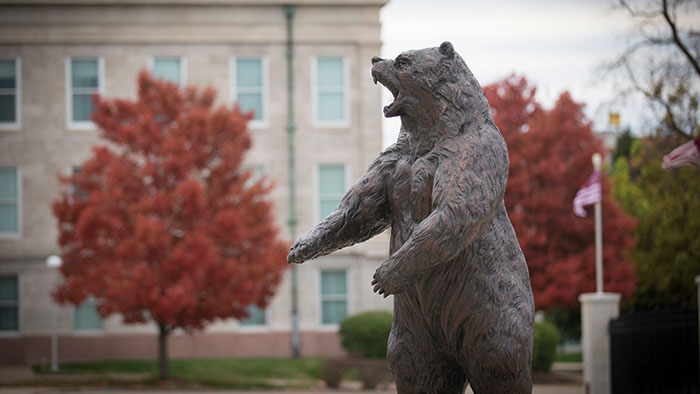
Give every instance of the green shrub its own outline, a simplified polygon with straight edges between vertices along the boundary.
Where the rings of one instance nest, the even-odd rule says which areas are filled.
[[[548,322],[537,322],[535,325],[534,350],[533,354],[532,369],[535,371],[549,372],[556,355],[556,348],[560,341],[559,333],[555,325]]]
[[[393,317],[391,312],[383,311],[374,311],[357,314],[347,317],[340,323],[340,334],[342,341],[342,345],[348,353],[354,356],[370,358],[386,358],[387,346],[388,338],[392,323]]]

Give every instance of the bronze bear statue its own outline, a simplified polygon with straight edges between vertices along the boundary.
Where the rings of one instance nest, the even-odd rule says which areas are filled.
[[[364,175],[348,190],[338,208],[291,247],[287,262],[300,263],[368,239],[391,227],[390,256],[376,271],[372,285],[378,294],[394,295],[394,318],[388,345],[388,359],[399,393],[464,393],[468,382],[475,393],[532,393],[531,366],[534,330],[534,303],[526,262],[503,203],[509,167],[506,145],[494,121],[480,85],[449,41],[437,47],[404,52],[394,60],[373,57],[372,77],[391,91],[395,100],[383,109],[386,117],[400,116],[402,125],[397,142],[385,150],[373,161]]]

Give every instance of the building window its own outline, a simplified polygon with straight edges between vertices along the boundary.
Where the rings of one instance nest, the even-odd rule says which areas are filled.
[[[97,300],[91,296],[88,299],[75,308],[74,317],[74,330],[102,330],[102,320],[97,311]]]
[[[326,217],[339,206],[345,191],[345,165],[323,165],[319,166],[319,220],[323,220]]]
[[[179,86],[184,86],[185,74],[184,62],[181,57],[154,57],[153,62],[152,73],[155,78],[157,78],[174,83]]]
[[[19,129],[21,85],[20,70],[20,62],[19,58],[0,58],[0,129]]]
[[[92,99],[93,95],[102,91],[103,76],[103,62],[101,58],[69,58],[68,63],[68,84],[69,88],[68,107],[69,128],[74,129],[95,128],[91,121],[91,116],[95,109]]]
[[[348,314],[347,276],[346,271],[321,271],[321,323],[324,325],[335,325],[340,323]]]
[[[19,172],[16,167],[0,167],[0,236],[5,235],[19,235],[20,231],[20,181]]]
[[[244,184],[244,189],[248,189],[258,182],[264,177],[265,173],[265,167],[260,164],[247,164],[243,166],[243,170],[250,170],[252,175],[248,178]]]
[[[233,99],[240,107],[243,114],[253,110],[253,118],[251,121],[251,126],[263,126],[267,118],[266,97],[266,63],[264,58],[258,57],[235,57],[232,61],[232,66],[233,84],[232,89],[233,95]]]
[[[347,74],[345,57],[317,57],[315,60],[314,75],[315,103],[315,121],[318,126],[343,126],[347,124],[348,119]]]
[[[88,199],[89,193],[87,190],[83,190],[77,187],[74,182],[71,186],[72,193],[75,199],[84,201]],[[80,174],[83,170],[83,166],[73,166],[71,169],[71,175],[75,176]]]
[[[249,317],[246,319],[240,321],[240,325],[245,327],[264,326],[267,324],[266,312],[262,309],[255,305],[251,305],[248,309]]]
[[[19,323],[18,312],[19,308],[18,285],[18,277],[15,275],[0,275],[0,332],[7,331],[18,331],[19,327]]]

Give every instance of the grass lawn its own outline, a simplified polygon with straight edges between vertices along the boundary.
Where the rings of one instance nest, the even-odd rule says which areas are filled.
[[[554,361],[557,362],[582,362],[582,353],[569,353],[565,354],[557,354]]]
[[[273,388],[282,386],[286,387],[309,388],[319,380],[320,358],[283,359],[269,358],[271,359],[182,359],[170,360],[169,365],[170,374],[173,380],[189,384],[233,388]],[[120,360],[118,361],[105,361],[70,363],[60,365],[60,373],[65,376],[80,374],[85,375],[144,374],[151,377],[147,380],[155,382],[157,375],[157,362],[153,360]],[[42,372],[39,368],[35,368],[35,372]]]

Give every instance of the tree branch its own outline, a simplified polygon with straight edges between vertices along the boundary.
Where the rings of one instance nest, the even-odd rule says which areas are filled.
[[[681,39],[679,35],[677,27],[674,21],[669,14],[667,0],[662,0],[662,14],[667,23],[671,29],[674,41],[676,45],[686,57],[689,62],[694,69],[698,77],[700,77],[700,65],[696,59],[692,55]]]
[[[642,87],[637,80],[629,64],[624,62],[624,66],[634,89],[638,91],[653,102],[655,102],[664,108],[666,115],[664,118],[665,122],[670,129],[675,132],[688,138],[690,138],[692,134],[687,133],[680,128],[677,123],[670,104],[657,94]]]
[[[634,9],[624,0],[618,0],[618,4],[627,11],[632,17],[650,18],[658,15],[658,12],[647,12],[639,11]]]

